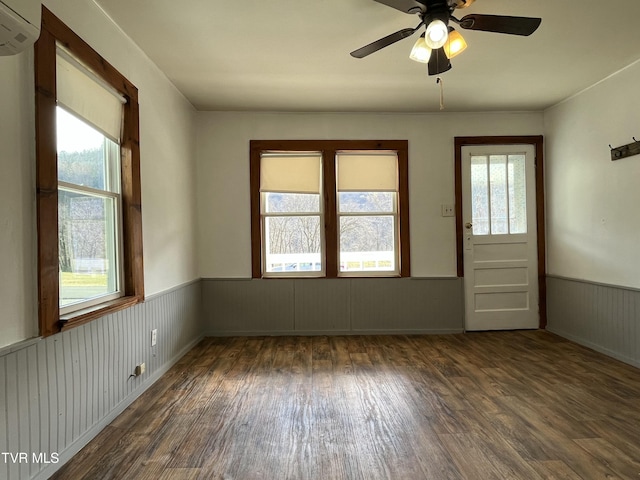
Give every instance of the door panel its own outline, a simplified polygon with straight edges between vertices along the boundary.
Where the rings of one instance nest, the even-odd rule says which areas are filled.
[[[535,154],[533,145],[493,145],[489,146],[466,146],[462,148],[462,195],[463,201],[465,296],[465,330],[492,330],[538,328],[539,322],[538,308],[535,167]]]

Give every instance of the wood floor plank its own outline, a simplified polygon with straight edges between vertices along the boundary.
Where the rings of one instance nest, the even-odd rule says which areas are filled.
[[[169,418],[159,431],[154,434],[141,456],[143,460],[153,459],[154,462],[164,465],[169,465],[174,457],[175,453],[180,447],[186,438],[191,435],[197,422],[200,421],[200,415],[196,414],[175,414]]]
[[[131,468],[144,450],[149,438],[147,435],[132,432],[128,432],[119,439],[118,442],[110,447],[107,452],[102,452],[89,462],[85,463],[84,468],[79,476],[73,477],[62,476],[58,478],[73,478],[79,480],[99,480],[123,478],[134,478],[133,476],[128,477],[127,473]]]
[[[551,461],[557,458],[553,450],[546,442],[542,441],[531,433],[527,425],[518,417],[505,412],[493,414],[485,414],[487,422],[492,426],[485,431],[493,431],[512,447],[522,459],[530,462],[541,461],[539,462]]]
[[[552,419],[544,415],[544,412],[535,411],[520,402],[515,402],[511,399],[502,399],[503,404],[507,406],[513,415],[518,416],[527,427],[528,431],[541,443],[546,443],[553,450],[556,460],[561,460],[584,479],[597,478],[615,479],[622,477],[617,476],[613,470],[596,458],[589,454],[561,431],[556,429],[556,425]]]
[[[351,374],[353,371],[351,358],[349,348],[349,344],[346,337],[342,336],[338,336],[329,338],[329,343],[331,355],[331,360],[334,374]]]
[[[98,479],[223,480],[283,479],[290,480],[439,480],[640,479],[640,371],[547,332],[529,331],[428,336],[352,336],[208,338],[199,343],[109,426],[51,478],[58,480]]]
[[[115,447],[127,431],[109,424],[105,429],[100,432],[94,439],[77,454],[74,456],[73,460],[66,465],[63,470],[56,473],[52,478],[58,478],[81,479],[86,472],[89,465],[96,463],[105,453]]]
[[[156,480],[196,480],[200,472],[200,469],[176,468],[166,468],[162,473]]]
[[[472,379],[468,377],[450,377],[450,382],[468,402],[472,405],[474,409],[479,409],[486,412],[495,413],[501,410],[500,406]]]
[[[630,421],[624,418],[619,418],[615,412],[606,419],[594,421],[585,422],[588,427],[598,435],[598,438],[605,440],[625,452],[631,457],[635,459],[640,459],[639,423],[636,421]]]
[[[640,478],[640,457],[633,457],[617,448],[607,441],[600,438],[592,438],[588,439],[578,439],[574,441],[595,458],[600,460],[604,464],[620,475],[621,478]]]
[[[563,462],[558,460],[547,460],[545,461],[533,461],[529,463],[535,471],[543,478],[549,480],[580,480],[583,478],[579,476]]]
[[[312,364],[312,337],[298,337],[292,365],[292,374],[296,377],[296,381],[311,382]]]
[[[263,386],[276,356],[276,338],[253,338],[248,340],[244,349],[224,381],[223,388],[218,390],[188,438],[180,447],[179,453],[181,458],[172,460],[170,467],[201,468],[200,478],[222,478],[226,476],[236,477],[238,469],[242,467],[241,457],[232,454],[234,445],[240,446],[245,445],[252,440],[251,426],[265,423],[256,415],[256,405],[261,405],[257,402],[264,397]],[[235,420],[229,422],[229,417]]]
[[[376,478],[421,478],[424,474],[416,457],[416,453],[413,447],[416,443],[418,427],[412,417],[413,405],[410,398],[405,394],[406,390],[402,378],[392,372],[381,372],[376,369],[367,353],[353,353],[351,356],[354,362],[355,389],[345,389],[349,399],[349,410],[354,419],[357,430],[356,436],[360,438],[356,447],[361,458],[366,458],[372,475]]]
[[[458,433],[456,434],[440,434],[439,437],[451,455],[458,468],[462,473],[464,478],[473,479],[500,480],[509,478],[513,479],[524,478],[532,480],[542,478],[529,466],[525,476],[521,476],[510,468],[509,465],[502,464],[500,457],[495,456],[488,442],[482,441],[478,435],[473,433]]]

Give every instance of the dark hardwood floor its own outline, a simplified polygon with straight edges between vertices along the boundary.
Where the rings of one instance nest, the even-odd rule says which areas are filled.
[[[199,344],[53,477],[57,479],[223,479],[228,480],[443,479],[640,479],[640,370],[542,331],[480,333],[440,336],[384,336],[207,338]]]

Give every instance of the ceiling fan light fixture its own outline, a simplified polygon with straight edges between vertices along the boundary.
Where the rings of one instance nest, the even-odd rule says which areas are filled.
[[[459,32],[454,29],[450,27],[450,29],[447,42],[443,46],[445,53],[449,59],[451,59],[463,52],[467,48],[467,44],[464,38]]]
[[[448,37],[448,28],[446,24],[442,20],[438,19],[433,19],[429,24],[426,29],[426,34],[425,39],[427,46],[433,50],[443,47],[447,41]]]
[[[424,63],[428,63],[431,55],[432,50],[427,46],[425,39],[425,34],[423,33],[418,39],[415,43],[410,53],[409,58],[417,62]]]
[[[471,5],[476,0],[454,0],[454,1],[455,8],[462,9],[460,8],[465,8]]]

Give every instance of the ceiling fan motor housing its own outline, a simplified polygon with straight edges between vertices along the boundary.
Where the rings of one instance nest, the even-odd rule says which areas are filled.
[[[445,25],[449,24],[450,15],[451,15],[450,7],[446,1],[437,1],[427,5],[427,10],[421,16],[424,24],[428,26],[432,22],[435,20],[441,20]]]
[[[442,10],[451,13],[456,9],[461,8],[465,8],[472,4],[476,0],[414,0],[416,1],[425,7],[421,9],[423,14],[440,11]],[[415,13],[410,11],[407,13]]]

